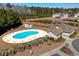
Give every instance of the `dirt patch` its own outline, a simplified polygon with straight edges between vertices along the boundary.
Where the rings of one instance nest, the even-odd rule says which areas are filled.
[[[44,20],[49,19],[47,20],[52,20],[52,17],[42,17],[44,18],[40,18],[28,19],[24,19],[27,20]]]
[[[39,45],[39,46],[34,47],[31,49],[26,49],[26,50],[22,52],[18,52],[14,55],[19,56],[37,56],[47,52],[51,50],[56,48],[62,44],[64,42],[59,42],[49,41],[49,43],[45,42],[44,43]],[[30,54],[30,51],[33,51],[33,54]]]

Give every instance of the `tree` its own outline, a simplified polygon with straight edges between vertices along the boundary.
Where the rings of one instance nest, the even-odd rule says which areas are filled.
[[[7,50],[9,56],[10,55],[14,55],[17,51],[13,48],[11,48]]]
[[[0,16],[1,14],[0,19],[0,34],[1,34],[8,30],[8,29],[13,28],[21,24],[18,22],[20,22],[20,18],[19,14],[11,10],[0,10]]]
[[[9,8],[12,8],[12,5],[9,3],[8,3],[5,5]]]

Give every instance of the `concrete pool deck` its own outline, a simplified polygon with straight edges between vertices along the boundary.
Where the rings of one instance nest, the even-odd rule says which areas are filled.
[[[42,31],[44,30],[33,29],[29,29],[27,30],[23,30],[15,32],[5,35],[2,39],[4,42],[11,43],[22,43],[29,42],[38,38],[43,37],[48,34],[46,33],[48,32]],[[32,35],[22,39],[16,40],[18,39],[13,38],[13,36],[19,33],[26,32],[27,31],[38,31],[39,33],[35,35]]]

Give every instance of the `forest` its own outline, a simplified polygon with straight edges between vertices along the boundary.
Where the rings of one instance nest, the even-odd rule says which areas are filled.
[[[74,15],[74,14],[79,12],[79,8],[67,8],[69,9],[63,8],[56,8],[42,7],[37,7],[31,6],[33,7],[23,6],[18,6],[12,5],[8,3],[4,5],[7,7],[5,8],[6,7],[1,7],[0,10],[0,34],[2,34],[6,32],[6,31],[11,29],[12,28],[16,28],[16,27],[21,25],[21,21],[22,19],[35,18],[47,17],[51,17],[53,14],[58,13],[69,13],[70,15]],[[18,13],[18,8],[17,8],[14,10],[12,9],[15,7],[21,7],[22,9],[19,8],[20,9]],[[25,13],[29,11],[26,10],[28,9],[31,11],[29,13]],[[1,5],[1,4],[0,3],[0,5]],[[22,7],[23,7],[24,8],[22,8]],[[24,12],[24,10],[25,10],[25,11]],[[21,12],[21,13],[20,14],[20,12]]]

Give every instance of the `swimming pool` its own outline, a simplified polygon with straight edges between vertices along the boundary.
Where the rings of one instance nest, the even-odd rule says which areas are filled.
[[[38,31],[24,31],[26,32],[19,33],[13,36],[13,38],[17,39],[21,39],[25,38],[29,36],[35,35],[39,33]]]
[[[47,33],[47,32],[42,30],[36,29],[27,29],[29,30],[25,30],[17,31],[6,35],[1,39],[5,42],[10,43],[22,43],[29,42],[38,38],[43,37],[48,34]]]

